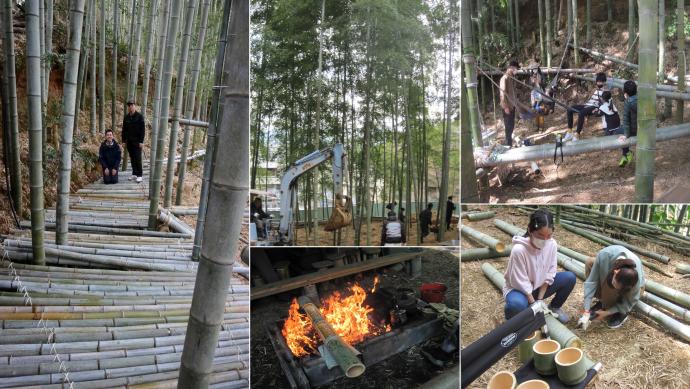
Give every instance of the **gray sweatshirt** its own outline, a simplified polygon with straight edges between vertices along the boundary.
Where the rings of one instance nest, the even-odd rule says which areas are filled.
[[[613,245],[600,250],[597,255],[590,274],[584,283],[584,310],[590,310],[592,300],[596,292],[602,283],[604,283],[616,259],[623,255],[627,258],[635,262],[638,275],[638,284],[631,289],[627,294],[623,296],[617,304],[607,310],[612,313],[619,313],[628,314],[640,298],[640,290],[644,283],[644,273],[642,264],[640,260],[633,252],[622,246],[617,245]]]

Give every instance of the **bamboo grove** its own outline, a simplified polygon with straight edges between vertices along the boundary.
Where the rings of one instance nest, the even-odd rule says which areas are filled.
[[[72,164],[75,158],[84,158],[84,154],[79,148],[86,143],[100,141],[107,129],[113,129],[118,139],[128,99],[135,100],[147,123],[146,143],[151,145],[149,176],[151,201],[149,228],[157,228],[159,202],[166,207],[181,204],[188,156],[207,148],[205,128],[180,124],[180,118],[209,121],[211,115],[212,85],[221,81],[222,70],[213,67],[222,61],[214,61],[218,47],[218,37],[225,32],[224,0],[192,0],[182,1],[140,0],[28,1],[2,0],[0,4],[1,38],[3,156],[8,175],[8,189],[14,211],[19,219],[29,217],[35,222],[35,239],[40,240],[45,209],[44,191],[49,190],[47,179],[57,170],[57,215],[56,238],[58,245],[66,242],[69,222],[69,193],[75,173]],[[22,180],[29,170],[30,204],[22,203]],[[22,162],[22,139],[28,130],[28,158]],[[19,100],[16,86],[25,80],[27,98]],[[207,196],[211,170],[204,172],[204,192]],[[127,171],[127,157],[124,153],[122,171]],[[36,250],[42,250],[37,240]]]
[[[337,143],[343,144],[348,161],[344,182],[345,190],[354,200],[354,244],[370,245],[372,218],[385,217],[384,204],[395,202],[407,210],[407,215],[415,215],[429,202],[434,202],[434,210],[444,215],[446,196],[456,195],[459,167],[458,108],[456,78],[453,72],[460,60],[456,52],[459,5],[457,1],[419,0],[394,1],[350,0],[327,1],[319,0],[305,1],[276,0],[252,2],[251,72],[252,80],[251,171],[250,186],[258,190],[269,190],[269,174],[264,163],[273,162],[283,169],[316,150],[328,148]],[[331,204],[327,199],[333,185],[327,169],[315,169],[298,183],[298,205],[303,210],[310,244],[317,241],[316,219],[327,219]],[[439,237],[443,236],[445,225],[441,221]],[[416,228],[407,222],[406,228]]]
[[[524,3],[516,0],[474,0],[462,2],[460,52],[463,57],[461,99],[467,112],[462,109],[463,130],[462,141],[478,147],[488,147],[487,141],[482,138],[482,114],[493,114],[494,123],[501,111],[495,98],[499,92],[485,73],[486,68],[497,67],[504,70],[509,59],[516,59],[522,63],[532,62],[544,67],[558,68],[565,63],[571,70],[578,71],[584,54],[597,62],[609,61],[613,64],[607,70],[613,86],[620,89],[625,80],[635,81],[639,87],[639,113],[637,120],[634,196],[635,202],[649,202],[654,200],[655,164],[659,154],[657,142],[669,139],[656,137],[662,128],[659,123],[672,117],[674,124],[684,124],[684,105],[687,100],[685,42],[688,26],[684,0],[670,0],[652,1],[641,0],[594,2],[590,0],[536,0],[531,15],[538,18],[539,23],[526,23],[520,20],[520,9],[528,9]],[[488,186],[488,167],[474,166],[469,145],[463,156],[462,181],[478,185],[464,185],[461,198],[469,202],[476,201]],[[610,32],[626,38],[627,45],[619,56],[598,52],[591,31],[606,23],[607,28],[615,28],[614,19],[624,28]],[[588,77],[575,74],[567,75],[562,71],[559,76],[576,81],[594,81],[593,77]],[[572,149],[572,155],[588,152],[580,144]],[[674,67],[669,64],[670,48],[675,49]],[[615,148],[601,143],[601,150]],[[534,54],[527,56],[533,42]],[[614,11],[624,10],[625,14],[614,15]],[[656,100],[661,98],[665,100],[661,105]],[[597,12],[593,21],[592,10]]]

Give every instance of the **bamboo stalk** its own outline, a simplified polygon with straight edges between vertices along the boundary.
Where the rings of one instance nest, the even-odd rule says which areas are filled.
[[[461,225],[461,234],[468,237],[489,247],[498,252],[502,252],[506,250],[506,245],[501,241],[488,235],[474,229],[465,225]]]
[[[495,213],[492,211],[487,211],[485,212],[466,212],[461,214],[461,217],[469,220],[470,221],[476,221],[488,219],[495,217]]]
[[[479,260],[499,258],[506,257],[510,256],[510,253],[512,249],[512,245],[508,245],[504,250],[500,252],[490,248],[479,248],[463,249],[460,254],[461,262],[465,262]]]

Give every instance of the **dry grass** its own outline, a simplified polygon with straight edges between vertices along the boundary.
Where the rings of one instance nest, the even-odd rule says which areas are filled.
[[[579,279],[574,290],[563,308],[572,316],[568,327],[584,341],[586,353],[594,360],[603,363],[603,368],[590,386],[596,388],[686,388],[690,386],[690,345],[676,337],[651,320],[633,314],[621,330],[611,330],[601,324],[592,325],[586,332],[575,328],[575,322],[582,308],[583,290],[582,283]],[[493,329],[504,320],[503,310],[504,302],[500,292],[484,275],[480,268],[482,261],[461,264],[462,288],[461,302],[462,326],[461,336],[463,344],[468,345]],[[595,255],[601,246],[562,229],[557,229],[554,236],[559,244],[589,255]],[[513,371],[520,367],[516,351],[506,356],[474,382],[473,388],[484,388],[493,373],[505,369]],[[690,294],[690,280],[681,278],[679,274],[669,278],[645,268],[645,274],[649,278]],[[526,224],[527,215],[512,207],[495,206],[489,208],[496,212],[496,217],[522,227]],[[472,227],[508,242],[511,237],[494,227],[492,219],[469,223]],[[647,244],[647,248],[673,257],[670,265],[657,264],[672,274],[677,260],[689,261],[665,248]],[[506,259],[489,260],[500,272],[505,269]],[[477,247],[464,238],[462,248]],[[474,207],[478,210],[485,210],[489,207]]]

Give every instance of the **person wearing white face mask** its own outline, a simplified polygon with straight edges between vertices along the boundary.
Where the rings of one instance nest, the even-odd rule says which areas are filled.
[[[507,320],[536,302],[543,303],[543,299],[555,295],[548,307],[558,318],[563,323],[569,322],[569,315],[561,308],[574,288],[576,280],[575,274],[569,271],[557,272],[557,244],[552,237],[554,230],[554,224],[553,215],[547,210],[539,209],[531,214],[526,236],[512,238],[513,247],[505,274],[505,285],[503,289],[503,293],[506,303],[504,311]]]

